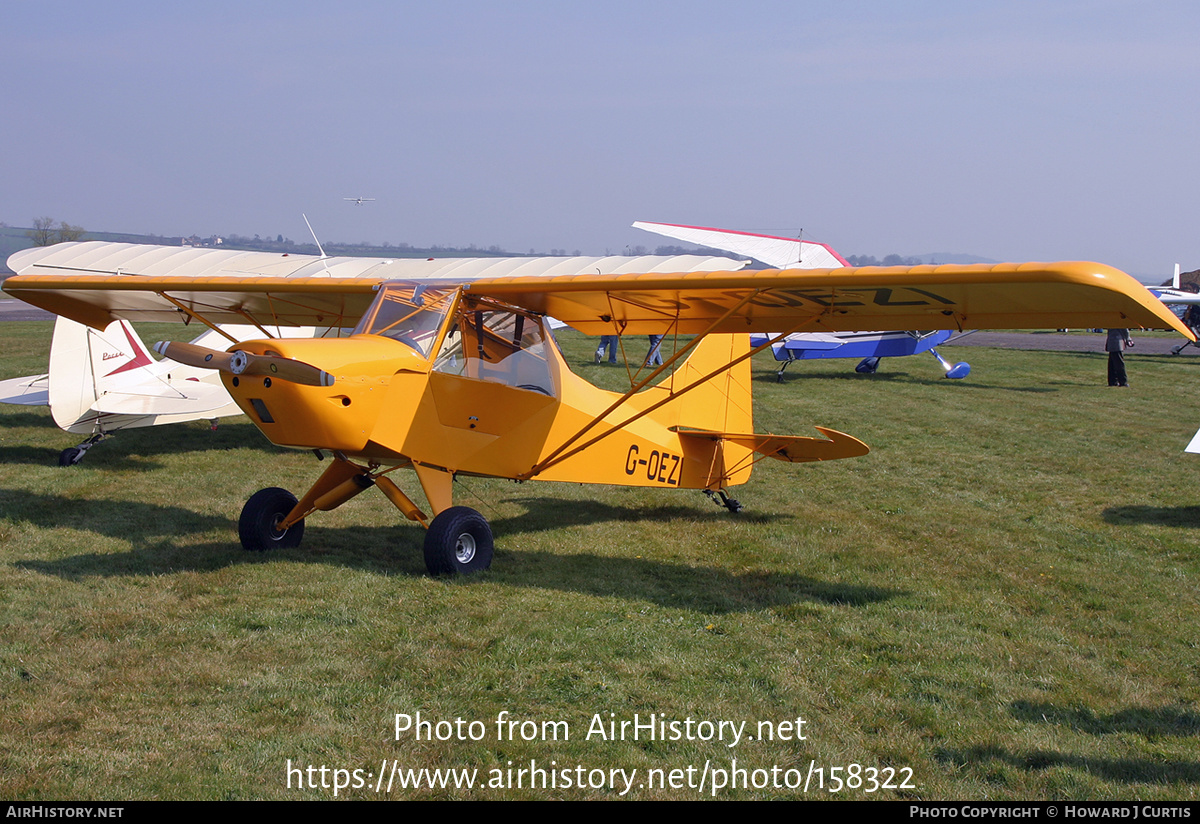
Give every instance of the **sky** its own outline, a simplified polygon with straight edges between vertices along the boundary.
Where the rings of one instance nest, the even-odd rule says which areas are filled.
[[[0,136],[0,221],[20,227],[43,215],[94,230],[180,235],[243,234],[308,240],[305,212],[322,240],[615,253],[669,242],[628,227],[635,220],[694,224],[823,240],[845,255],[969,253],[997,260],[1099,260],[1143,277],[1200,267],[1200,239],[1191,192],[1199,173],[1200,3],[1108,0],[1016,2],[656,2],[293,2],[101,3],[9,0],[0,30],[0,70],[7,79]]]

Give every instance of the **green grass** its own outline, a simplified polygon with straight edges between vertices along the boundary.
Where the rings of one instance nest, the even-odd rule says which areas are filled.
[[[1106,388],[1104,355],[971,349],[942,354],[973,363],[967,381],[945,382],[926,358],[885,361],[876,377],[854,375],[848,360],[795,364],[779,385],[770,359],[755,359],[757,430],[809,435],[813,423],[848,431],[873,446],[866,458],[799,467],[765,460],[737,495],[747,510],[734,517],[696,493],[467,479],[457,486],[457,502],[478,508],[492,521],[498,547],[492,571],[466,580],[425,576],[420,532],[374,491],[310,520],[302,547],[260,556],[239,549],[235,521],[245,499],[264,485],[304,491],[321,469],[311,454],[276,449],[243,420],[130,431],[98,446],[73,470],[54,466],[58,452],[78,440],[57,430],[44,410],[0,406],[0,797],[13,799],[330,798],[332,789],[287,789],[286,763],[376,772],[385,758],[417,768],[540,766],[671,770],[710,765],[756,769],[864,766],[911,768],[914,790],[846,790],[834,797],[958,799],[1197,799],[1200,780],[1197,458],[1181,452],[1196,427],[1200,359],[1128,355],[1132,390]],[[804,741],[605,741],[583,737],[594,714],[740,722],[806,720]],[[0,323],[6,377],[44,369],[50,325]],[[482,741],[394,740],[394,715],[419,711],[425,719],[487,723]],[[392,789],[395,798],[605,798],[614,790]],[[493,721],[504,710],[517,720],[569,723],[570,741],[498,741]],[[589,363],[595,341],[567,332],[559,336],[577,371],[603,385],[620,385],[626,372]],[[739,788],[717,792],[720,798],[798,797],[796,790]],[[698,798],[697,789],[633,788],[629,798]],[[338,797],[377,797],[361,788]]]

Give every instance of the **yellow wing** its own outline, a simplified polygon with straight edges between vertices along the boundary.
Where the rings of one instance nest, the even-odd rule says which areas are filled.
[[[588,334],[825,331],[1107,327],[1172,329],[1194,340],[1192,333],[1142,285],[1121,271],[1098,263],[1070,262],[956,266],[874,267],[815,270],[775,270],[483,278],[463,284],[465,294],[486,297],[553,316]],[[254,323],[306,326],[353,326],[368,306],[381,278],[217,277],[83,274],[21,274],[5,281],[5,291],[32,304],[101,329],[114,319],[164,321],[192,312],[211,323]],[[428,286],[448,284],[425,280]]]
[[[618,278],[587,275],[547,279],[501,278],[467,284],[466,293],[485,295],[547,314],[587,333],[662,333],[673,325],[682,335],[709,332],[858,331],[881,329],[972,329],[1098,327],[1174,329],[1192,339],[1190,331],[1140,283],[1117,269],[1098,263],[1064,262],[985,265],[961,265],[694,273],[683,275],[629,275]]]
[[[10,277],[4,282],[5,291],[23,301],[96,328],[104,328],[114,319],[157,322],[185,320],[193,315],[213,324],[257,323],[261,325],[353,327],[372,302],[380,280],[363,278],[355,279],[248,277],[225,276],[216,277],[68,274],[35,274]]]

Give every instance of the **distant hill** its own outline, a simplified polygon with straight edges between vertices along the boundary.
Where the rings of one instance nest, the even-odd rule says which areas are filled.
[[[954,264],[997,263],[997,261],[973,255],[942,252],[944,253],[928,253],[920,255],[904,256],[896,254],[890,254],[881,259],[868,255],[849,255],[845,258],[851,266],[910,266],[928,264]]]
[[[1180,288],[1186,291],[1200,292],[1200,269],[1188,272],[1182,272],[1180,276]],[[1171,287],[1173,283],[1173,278],[1168,278],[1158,285],[1165,287]]]
[[[913,256],[925,263],[950,264],[993,264],[1002,262],[992,259],[969,254],[941,252],[942,253],[929,253]]]

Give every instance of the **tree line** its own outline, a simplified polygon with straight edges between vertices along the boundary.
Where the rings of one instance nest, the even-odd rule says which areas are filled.
[[[35,246],[49,246],[59,243],[77,241],[86,233],[83,227],[69,224],[63,221],[58,222],[56,227],[54,218],[48,217],[40,217],[33,220],[33,227],[25,232],[26,236],[32,240]]]

